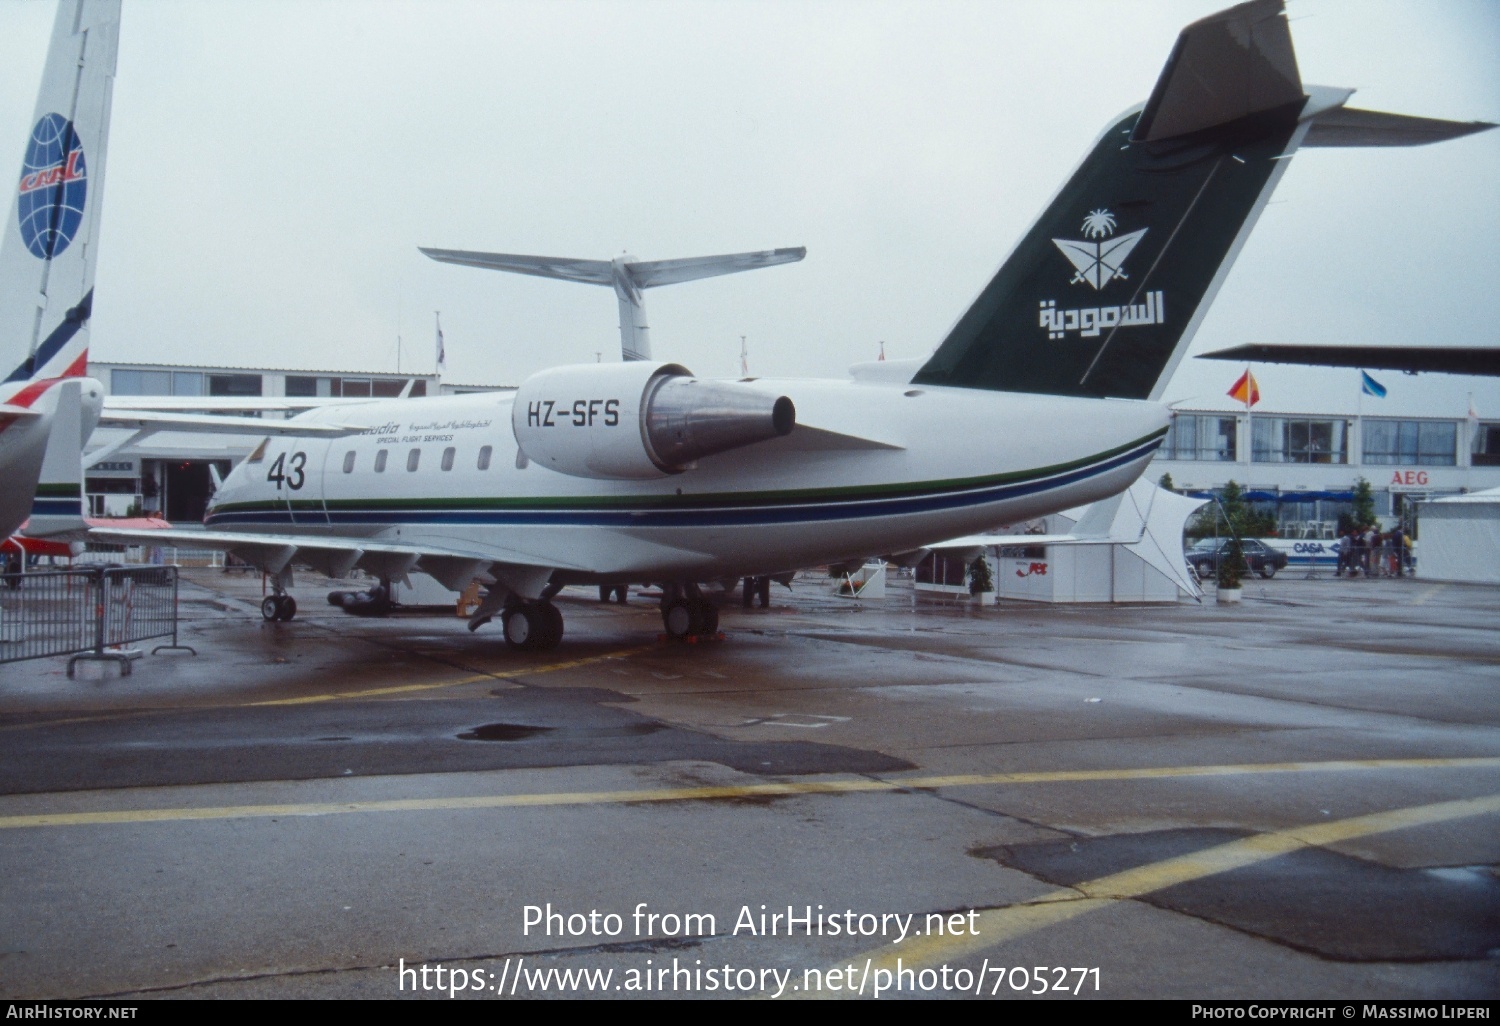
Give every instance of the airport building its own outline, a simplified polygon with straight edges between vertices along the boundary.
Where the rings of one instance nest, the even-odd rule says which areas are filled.
[[[1177,408],[1166,440],[1147,472],[1153,481],[1168,473],[1176,490],[1194,493],[1217,493],[1231,480],[1239,484],[1258,507],[1275,510],[1282,537],[1333,538],[1339,513],[1349,511],[1352,490],[1361,477],[1371,484],[1377,513],[1388,527],[1397,520],[1410,520],[1418,501],[1500,487],[1500,421],[1471,418],[1379,415],[1367,405],[1357,414],[1333,414],[1311,410]]]

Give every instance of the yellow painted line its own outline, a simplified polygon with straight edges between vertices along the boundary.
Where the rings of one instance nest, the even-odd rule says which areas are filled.
[[[895,970],[898,958],[902,969],[919,969],[966,957],[1036,931],[1127,900],[1185,883],[1263,862],[1307,847],[1317,847],[1380,833],[1500,812],[1500,794],[1387,811],[1328,823],[1317,823],[1253,836],[1046,893],[1024,904],[980,910],[975,920],[976,930],[962,936],[922,936],[839,961],[839,967],[871,959],[871,969]]]
[[[1411,604],[1415,605],[1419,605],[1423,604],[1439,592],[1447,588],[1447,584],[1436,584],[1427,589],[1414,599]]]
[[[1456,768],[1468,769],[1500,767],[1500,757],[1446,759],[1378,760],[1237,765],[914,777],[884,780],[868,778],[654,789],[466,796],[393,800],[125,810],[0,816],[0,829],[37,827],[371,813],[620,804],[828,794],[874,793],[960,787],[1091,781],[1108,781],[1299,772],[1330,772]]]
[[[297,705],[427,691],[457,686],[568,670],[607,660],[622,658],[648,650],[651,646],[638,646],[632,648],[564,662],[517,668],[510,670],[479,674],[464,678],[425,684],[402,685],[371,689],[244,703],[242,707]]]
[[[566,662],[537,665],[429,683],[408,685],[251,702],[165,708],[156,707],[5,725],[0,727],[0,733],[82,723],[107,721],[166,713],[197,712],[224,709],[307,704],[425,691],[567,670],[606,660],[623,658],[649,650],[654,646],[638,646],[631,648]]]

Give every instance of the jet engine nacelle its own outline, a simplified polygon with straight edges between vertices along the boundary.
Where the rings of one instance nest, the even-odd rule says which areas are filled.
[[[686,368],[676,364],[633,362],[557,367],[529,377],[516,393],[512,416],[513,432],[524,457],[557,472],[585,478],[652,479],[689,470],[697,459],[789,434],[795,425],[795,407],[787,396],[776,397],[740,383],[697,380]]]

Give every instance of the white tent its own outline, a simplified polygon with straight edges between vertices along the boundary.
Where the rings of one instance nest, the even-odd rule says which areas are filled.
[[[1418,504],[1418,572],[1423,579],[1477,583],[1500,584],[1500,488],[1449,497]]]
[[[1207,501],[1179,495],[1140,479],[1121,495],[1047,518],[1049,533],[1041,535],[975,535],[931,547],[937,550],[995,548],[1043,548],[1044,557],[1006,557],[998,560],[997,591],[1003,597],[1055,602],[1176,602],[1179,590],[1195,597],[1202,594],[1185,561],[1182,542],[1186,520]]]

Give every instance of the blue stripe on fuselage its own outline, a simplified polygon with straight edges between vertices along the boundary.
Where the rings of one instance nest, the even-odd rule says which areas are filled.
[[[1158,437],[1119,456],[1080,470],[1036,480],[933,495],[816,503],[795,501],[779,506],[714,507],[634,510],[435,510],[423,508],[372,510],[299,510],[273,509],[213,514],[204,520],[207,527],[221,527],[246,524],[268,524],[298,527],[420,523],[510,526],[580,526],[626,528],[712,527],[784,524],[875,518],[941,511],[980,505],[1031,495],[1071,485],[1150,457],[1162,441]]]

